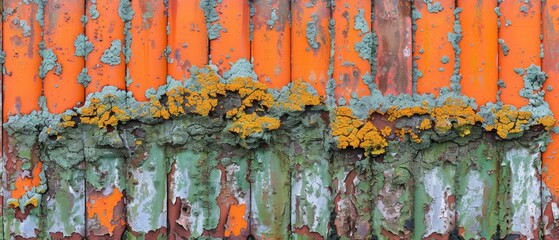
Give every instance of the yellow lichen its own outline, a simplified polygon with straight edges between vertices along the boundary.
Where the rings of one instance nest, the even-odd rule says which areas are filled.
[[[77,114],[73,112],[69,114],[62,114],[61,118],[61,122],[58,125],[58,127],[66,128],[70,127],[74,127],[76,123],[71,119],[76,116],[77,116]],[[49,130],[49,135],[50,133],[50,128]]]
[[[483,122],[483,118],[475,112],[475,110],[465,102],[460,99],[456,98],[448,98],[442,106],[436,107],[431,111],[431,116],[434,120],[435,124],[434,129],[441,132],[446,132],[453,128],[458,128],[467,125],[473,126],[477,123]]]
[[[289,92],[289,95],[286,101],[277,102],[276,105],[281,108],[293,111],[303,111],[305,106],[314,106],[322,104],[322,98],[316,95],[311,94],[311,92],[307,89],[307,85],[305,83],[302,79],[298,79],[292,82],[292,87]]]
[[[552,116],[547,115],[537,120],[538,124],[540,124],[545,127],[545,130],[550,130],[554,125],[556,121]]]
[[[336,109],[336,116],[333,123],[331,124],[332,130],[332,135],[337,138],[338,144],[338,148],[345,149],[348,147],[364,149],[366,155],[370,154],[377,155],[384,153],[388,143],[385,137],[390,134],[391,130],[386,128],[380,131],[370,122],[364,122],[355,117],[351,109],[347,107],[340,107]]]
[[[429,118],[425,118],[421,123],[419,127],[420,130],[427,130],[432,128],[432,123],[430,119]]]
[[[97,125],[99,128],[103,128],[107,126],[116,126],[120,122],[124,122],[130,120],[130,116],[123,110],[117,106],[107,105],[103,104],[99,98],[91,98],[89,105],[82,108],[82,112],[80,118],[81,122],[87,124]],[[108,94],[103,97],[104,98],[103,102],[113,102],[114,94]]]
[[[386,113],[388,116],[388,121],[392,122],[396,120],[397,119],[404,117],[412,117],[410,116],[429,114],[429,108],[426,106],[415,106],[413,107],[401,108],[401,109],[394,107],[389,108]]]
[[[232,123],[232,125],[229,129],[229,131],[239,134],[241,138],[245,139],[245,138],[254,133],[259,133],[265,130],[274,130],[279,128],[281,124],[280,120],[272,117],[264,116],[259,116],[255,113],[250,114],[245,114]]]
[[[508,105],[504,105],[500,110],[492,109],[491,112],[495,114],[495,121],[493,125],[488,124],[484,127],[487,131],[491,131],[496,130],[497,134],[503,139],[507,138],[509,134],[521,133],[524,125],[525,126],[528,124],[531,117],[531,113],[526,111],[518,111],[514,109]]]

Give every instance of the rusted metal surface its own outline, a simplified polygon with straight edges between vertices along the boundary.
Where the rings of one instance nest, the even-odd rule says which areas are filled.
[[[489,239],[495,236],[499,224],[498,217],[498,185],[499,165],[500,163],[498,147],[492,139],[493,136],[489,135],[477,142],[470,143],[460,147],[457,163],[456,176],[456,228],[459,235],[465,239],[477,239],[484,238]]]
[[[374,0],[374,11],[373,30],[378,36],[378,54],[377,59],[375,81],[379,89],[386,94],[400,94],[402,93],[411,94],[413,89],[412,74],[412,36],[411,1],[394,1]]]
[[[255,150],[255,156],[251,163],[251,204],[251,234],[258,239],[279,238],[288,238],[292,235],[289,228],[291,207],[290,202],[290,173],[291,175],[289,157],[284,151],[289,145],[289,140],[287,136],[283,136],[279,139],[274,139],[273,143]]]
[[[559,67],[555,61],[557,3],[547,0],[539,13],[539,1],[502,1],[500,36],[513,48],[507,57],[502,43],[499,62],[486,65],[495,51],[477,59],[478,49],[486,41],[493,41],[491,50],[496,47],[495,21],[473,34],[478,25],[501,14],[498,8],[490,9],[480,1],[460,16],[462,1],[382,1],[378,0],[340,1],[201,0],[158,2],[87,0],[71,6],[84,14],[64,13],[66,2],[4,0],[0,62],[3,66],[3,110],[0,231],[2,239],[528,239],[556,239],[558,214],[554,159],[557,124],[551,113],[556,110],[557,95],[553,89]],[[524,25],[516,19],[536,20],[541,12],[543,21],[540,54],[543,70],[524,74],[524,63],[538,63],[534,36],[527,36],[529,46],[518,46]],[[503,92],[511,105],[529,104],[518,109],[502,104],[495,86],[486,90],[490,96],[479,97],[474,86],[496,83],[497,64],[515,78],[501,79],[512,87]],[[62,98],[76,89],[80,91],[63,106],[48,101]],[[61,37],[64,24],[73,24],[70,41]],[[65,86],[56,92],[58,80],[71,81],[73,86]],[[472,34],[460,46],[461,34]],[[460,24],[473,23],[463,33]],[[473,96],[480,106],[464,95]],[[84,101],[82,93],[92,93]]]
[[[359,151],[344,151],[339,153],[333,154],[331,162],[332,188],[333,213],[331,213],[330,222],[331,232],[330,236],[336,236],[342,238],[348,238],[365,239],[372,236],[372,224],[371,219],[375,208],[373,200],[373,172],[371,158],[366,157]]]

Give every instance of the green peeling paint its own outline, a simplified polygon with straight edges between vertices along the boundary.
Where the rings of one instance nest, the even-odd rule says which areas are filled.
[[[280,238],[288,238],[291,236],[289,227],[290,221],[290,172],[289,157],[284,150],[290,145],[286,135],[279,135],[268,147],[259,148],[255,150],[255,158],[251,164],[251,211],[252,215],[251,222],[253,234],[257,236]]]
[[[415,169],[416,182],[414,192],[415,201],[414,202],[414,234],[415,238],[428,238],[437,235],[448,236],[454,228],[454,220],[455,216],[454,207],[454,203],[450,201],[456,193],[454,187],[455,166],[458,155],[454,144],[443,143],[433,145],[424,151],[419,155],[417,160],[420,167]]]
[[[412,173],[416,167],[414,160],[417,154],[415,149],[406,144],[398,142],[390,142],[388,147],[391,154],[385,155],[384,159],[375,159],[373,166],[374,186],[373,184],[374,207],[372,226],[373,232],[375,236],[380,237],[384,236],[383,231],[386,231],[400,238],[408,238],[414,227],[413,218],[414,195],[413,186],[415,185]]]
[[[461,155],[458,160],[456,174],[456,193],[457,191],[456,202],[457,228],[464,231],[461,236],[465,239],[481,239],[479,238],[491,239],[497,231],[497,226],[499,225],[497,200],[499,187],[498,186],[499,161],[500,153],[496,145],[488,138],[484,138],[479,141],[473,142],[460,149]]]

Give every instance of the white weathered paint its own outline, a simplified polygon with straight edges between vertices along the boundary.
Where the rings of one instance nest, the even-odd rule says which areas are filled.
[[[328,187],[328,183],[329,179],[326,179],[322,176],[327,176],[328,166],[327,160],[313,163],[312,167],[303,168],[298,172],[296,173],[292,183],[292,195],[291,200],[292,204],[291,219],[292,224],[296,227],[308,226],[311,232],[317,232],[323,236],[327,235],[329,218],[325,220],[323,216],[329,216],[330,207],[329,204],[331,193]],[[299,201],[299,206],[297,209],[297,201]],[[298,221],[299,218],[301,222]]]
[[[538,178],[538,173],[537,168],[533,165],[535,161],[538,161],[540,157],[540,152],[531,152],[525,148],[514,148],[507,151],[505,159],[506,163],[510,168],[511,172],[510,180],[511,188],[510,192],[511,196],[510,208],[512,213],[511,222],[511,229],[513,233],[517,233],[525,236],[529,239],[533,239],[540,236],[534,236],[534,232],[539,226],[539,220],[541,216],[541,209],[540,211],[541,201],[540,192],[541,182]]]
[[[483,218],[484,184],[478,171],[471,171],[466,175],[467,186],[461,197],[457,202],[457,208],[458,222],[460,227],[463,227],[468,236],[462,236],[466,239],[479,237],[481,229],[480,220]]]
[[[228,189],[229,187],[230,192],[232,192],[238,202],[238,204],[246,204],[247,200],[245,195],[246,195],[238,185],[237,182],[241,180],[237,179],[236,174],[241,170],[239,165],[238,165],[234,163],[230,163],[226,168],[226,182]]]
[[[70,210],[65,208],[68,206],[61,206],[59,200],[53,198],[47,199],[48,217],[52,217],[51,223],[53,223],[47,231],[53,233],[59,232],[63,233],[63,236],[68,237],[72,235],[72,233],[78,233],[85,237],[85,178],[80,174],[75,173],[74,178],[66,186],[68,187],[67,191],[71,194],[72,200],[65,200],[73,203]],[[65,216],[67,211],[71,211],[72,216]],[[63,221],[59,219],[62,217],[67,218],[69,221]],[[65,224],[72,227],[68,228]],[[64,179],[59,181],[65,181]]]
[[[434,233],[443,234],[448,234],[453,230],[455,218],[454,203],[450,203],[448,200],[450,196],[454,195],[454,182],[449,181],[445,176],[444,170],[440,167],[437,167],[424,174],[424,184],[426,192],[432,200],[429,206],[429,210],[425,215],[426,231],[424,237],[427,237]],[[454,174],[454,169],[451,170],[453,176]]]
[[[401,214],[401,210],[403,207],[403,203],[398,201],[394,201],[395,199],[399,199],[405,190],[401,188],[392,189],[392,184],[385,180],[384,186],[381,189],[378,195],[377,208],[382,215],[384,220],[387,222],[396,222]],[[385,179],[393,179],[393,169],[389,169],[384,172]]]

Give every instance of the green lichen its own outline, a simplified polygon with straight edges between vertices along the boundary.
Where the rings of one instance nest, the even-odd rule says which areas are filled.
[[[524,87],[520,90],[519,95],[529,100],[529,104],[520,108],[520,111],[527,111],[531,113],[531,118],[532,124],[534,124],[545,119],[547,115],[548,116],[553,116],[548,104],[544,99],[545,91],[543,88],[543,85],[547,79],[547,75],[540,69],[542,68],[533,64],[527,68],[523,77]],[[543,123],[549,127],[555,123],[555,121],[548,119],[551,122],[547,124]]]
[[[378,48],[378,39],[375,33],[373,32],[369,32],[364,34],[360,42],[356,42],[354,46],[354,50],[359,53],[359,56],[363,59],[369,61],[369,62],[374,68],[372,69],[376,70],[376,60]],[[373,71],[374,74],[377,71]]]
[[[132,37],[131,30],[132,28],[131,21],[134,16],[134,12],[131,6],[131,5],[130,1],[126,0],[120,0],[118,12],[119,12],[119,16],[122,20],[124,23],[124,48],[122,48],[122,52],[125,58],[125,63],[129,63],[132,53],[131,49]]]
[[[103,52],[103,54],[101,58],[100,57],[101,62],[113,66],[117,65],[121,63],[121,58],[120,53],[121,55],[122,44],[120,40],[116,39],[111,42],[111,46]]]
[[[87,15],[82,15],[82,18],[81,16],[80,21],[84,27],[85,27],[89,20],[88,19]]]
[[[419,57],[414,56],[412,59],[412,91],[413,93],[417,93],[417,85],[418,79],[422,77],[423,73],[419,70],[418,65],[416,61]],[[417,21],[417,20],[422,18],[422,16],[421,12],[416,9],[414,4],[412,4],[411,9],[412,7],[412,12],[411,16],[412,20],[412,31],[414,37],[418,28]]]
[[[433,2],[433,0],[422,0],[427,4],[427,8],[428,12],[433,13],[437,13],[443,10],[443,8],[440,2]]]
[[[266,21],[267,25],[268,25],[269,29],[273,29],[274,25],[276,24],[279,19],[277,13],[277,9],[273,8],[275,9],[272,9],[270,19]]]
[[[494,10],[494,11],[497,15],[498,17],[502,16],[502,13],[500,11],[500,7],[496,7]]]
[[[92,19],[96,19],[99,18],[99,13],[97,9],[96,0],[91,0],[91,5],[88,11],[89,11],[89,13]]]
[[[444,64],[450,63],[449,62],[450,60],[448,56],[444,56],[441,58],[441,62]]]
[[[329,23],[328,30],[331,37],[330,46],[329,65],[328,70],[328,74],[329,78],[326,87],[326,105],[332,108],[335,107],[336,103],[335,96],[336,82],[334,78],[333,77],[334,68],[335,46],[335,34],[336,36],[335,26],[336,22],[332,17],[329,21]]]
[[[39,69],[39,77],[41,78],[45,78],[46,74],[57,66],[57,57],[52,50],[53,49],[46,49],[42,48],[39,52],[40,56],[42,57],[42,61],[40,66]]]
[[[231,66],[230,70],[229,70],[223,74],[223,77],[226,83],[227,82],[235,78],[242,77],[249,77],[254,81],[256,81],[258,76],[256,76],[258,75],[254,72],[252,64],[246,59],[242,58],[237,61],[236,62],[231,64]]]
[[[498,39],[498,42],[501,47],[501,49],[503,52],[504,56],[507,56],[510,50],[510,49],[505,42],[505,40],[503,39]]]
[[[254,24],[253,17],[254,17],[256,13],[256,9],[254,5],[253,1],[249,1],[249,17],[250,15],[249,24],[249,41],[253,41]]]
[[[47,0],[35,0],[35,2],[37,5],[37,11],[35,15],[35,18],[41,27],[44,27],[44,18],[45,14],[44,12],[46,4],[47,4]]]
[[[74,56],[78,56],[83,57],[86,61],[87,59],[88,54],[92,52],[94,48],[94,47],[93,43],[88,40],[88,37],[83,34],[79,34],[81,35],[78,35],[74,42],[75,50]]]
[[[23,36],[26,37],[30,37],[31,35],[31,28],[25,20],[19,20],[18,18],[14,18],[13,23],[17,25],[23,29]]]
[[[81,72],[78,77],[77,81],[85,87],[87,87],[91,80],[90,76],[88,74],[88,68],[83,68]]]
[[[172,50],[170,46],[166,46],[166,47],[163,51],[163,55],[166,59],[168,63],[172,63],[173,61],[173,60],[171,56]]]
[[[522,5],[520,8],[520,12],[525,13],[527,14],[529,10],[529,6],[527,5]]]
[[[460,59],[461,49],[459,43],[462,38],[462,28],[461,28],[459,15],[463,10],[460,8],[455,8],[453,12],[455,19],[453,27],[453,32],[447,34],[448,39],[452,46],[455,53],[455,63],[453,69],[453,74],[451,78],[451,89],[456,92],[460,92],[461,87],[460,82],[461,78],[460,71]]]
[[[317,23],[318,19],[317,15],[313,13],[311,16],[311,20],[306,23],[306,35],[307,41],[310,47],[314,49],[318,49],[320,47],[320,43],[316,40],[317,32]]]
[[[200,1],[200,7],[204,10],[204,14],[206,21],[206,25],[208,33],[208,38],[211,40],[217,39],[220,35],[220,31],[223,29],[221,25],[218,21],[219,20],[219,16],[216,10],[217,4],[218,4],[217,0],[204,0]]]
[[[368,32],[370,32],[368,23],[367,22],[364,15],[364,11],[363,9],[359,9],[357,14],[355,16],[355,22],[353,27],[355,30],[359,30],[364,34]]]

